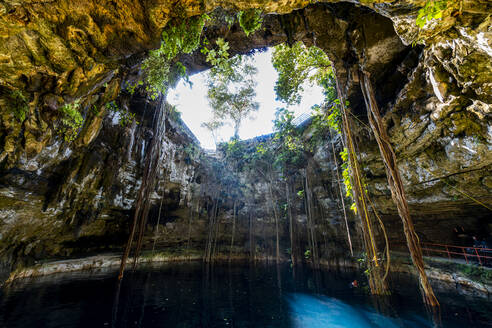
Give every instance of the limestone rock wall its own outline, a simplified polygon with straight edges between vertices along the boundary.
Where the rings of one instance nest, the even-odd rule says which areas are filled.
[[[265,17],[265,27],[248,39],[237,27],[225,38],[233,45],[230,53],[242,53],[254,48],[301,40],[308,45],[314,44],[326,51],[334,65],[341,94],[350,101],[354,130],[369,192],[374,198],[395,244],[402,241],[401,226],[387,189],[383,165],[375,142],[367,126],[366,111],[359,84],[359,71],[369,73],[397,155],[412,211],[422,241],[453,241],[452,228],[459,224],[486,237],[492,231],[490,211],[476,202],[491,204],[492,129],[491,125],[492,57],[491,2],[483,0],[452,1],[441,21],[429,21],[422,30],[414,24],[421,1],[411,0],[350,2],[324,1],[307,6],[312,1],[91,1],[7,1],[0,2],[0,256],[2,263],[18,265],[53,257],[73,257],[96,252],[120,250],[126,239],[151,133],[153,108],[162,104],[146,98],[139,90],[134,96],[123,90],[138,74],[138,66],[149,50],[159,46],[161,29],[171,20],[200,14],[221,7],[236,10],[256,7],[273,14]],[[149,230],[151,236],[159,219],[158,246],[189,247],[201,248],[205,242],[208,221],[215,202],[219,201],[219,246],[227,253],[230,244],[231,220],[234,201],[240,198],[236,251],[272,255],[273,227],[266,185],[246,174],[217,174],[218,159],[192,149],[193,139],[178,122],[170,117],[167,121],[158,185],[152,196]],[[345,241],[333,175],[333,166],[327,142],[306,163],[318,209],[317,220],[320,243],[334,256],[346,254],[346,247],[335,246]],[[79,100],[84,123],[78,138],[69,144],[58,132],[61,116],[59,107]],[[114,100],[135,115],[140,124],[120,126],[118,115],[104,106]],[[192,72],[207,68],[200,52],[181,58]],[[220,26],[209,26],[204,33],[211,41],[226,34]],[[285,197],[284,184],[280,178],[273,184],[274,194],[281,202]],[[303,227],[305,209],[300,198],[296,204],[299,226]],[[19,102],[28,109],[25,117],[16,118],[14,114]],[[288,232],[283,224],[282,249],[288,247]],[[302,187],[302,173],[292,185],[294,191]],[[351,218],[351,229],[357,234],[356,222]],[[150,237],[145,243],[148,248],[154,243]]]

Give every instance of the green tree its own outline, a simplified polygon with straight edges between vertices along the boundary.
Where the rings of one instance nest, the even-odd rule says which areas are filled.
[[[278,45],[274,49],[272,57],[272,63],[279,75],[274,88],[278,99],[290,105],[300,103],[303,90],[306,83],[319,85],[324,88],[327,98],[335,98],[334,76],[331,63],[326,54],[320,49],[314,46],[307,48],[300,41],[290,47],[285,44]]]
[[[239,139],[239,129],[243,120],[259,109],[259,104],[255,101],[256,93],[256,83],[255,78],[258,70],[250,63],[249,58],[242,56],[236,56],[229,59],[222,61],[221,64],[214,67],[210,70],[207,79],[208,92],[207,96],[216,118],[220,121],[232,121],[234,128],[234,138]]]
[[[276,113],[276,117],[274,121],[275,132],[273,140],[275,155],[275,166],[281,169],[281,170],[285,176],[289,176],[293,171],[305,163],[305,158],[304,154],[305,146],[302,137],[302,131],[292,123],[295,117],[294,113],[284,108],[279,108]]]
[[[211,120],[212,121],[202,123],[200,127],[206,128],[211,133],[215,144],[217,147],[219,139],[218,136],[218,131],[224,124],[224,122],[215,117]]]

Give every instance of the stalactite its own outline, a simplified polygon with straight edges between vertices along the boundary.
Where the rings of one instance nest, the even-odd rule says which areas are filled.
[[[420,282],[422,288],[424,300],[428,305],[435,307],[440,306],[431,286],[425,271],[422,250],[410,214],[402,181],[400,176],[395,153],[391,144],[385,127],[381,118],[368,73],[361,71],[361,85],[368,114],[370,124],[373,131],[381,153],[384,162],[389,186],[393,200],[397,207],[400,216],[403,223],[404,231],[412,260],[419,274]]]

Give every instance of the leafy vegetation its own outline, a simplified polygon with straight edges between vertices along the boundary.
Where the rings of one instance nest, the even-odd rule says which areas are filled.
[[[134,83],[128,83],[126,87],[126,90],[133,96],[135,92],[138,87],[143,85],[143,81],[138,81]]]
[[[428,21],[435,19],[440,19],[443,17],[443,13],[446,9],[448,5],[448,0],[428,0],[425,5],[425,6],[420,9],[416,21],[416,25],[423,28]]]
[[[330,60],[322,50],[314,46],[309,48],[305,47],[301,42],[297,42],[291,47],[285,44],[280,45],[275,47],[272,56],[272,64],[277,71],[279,76],[274,88],[278,99],[289,105],[295,104],[299,104],[301,100],[301,94],[304,90],[305,82],[311,85],[316,84],[325,88],[326,92],[335,95],[334,81],[334,77]],[[332,95],[327,95],[328,98],[332,98]]]
[[[12,114],[18,121],[22,122],[26,119],[26,115],[29,111],[28,100],[20,90],[15,90],[7,92],[7,99],[10,107],[9,108]]]
[[[130,112],[128,109],[124,108],[124,109],[119,107],[114,101],[110,101],[112,102],[109,102],[105,105],[107,110],[118,114],[118,118],[119,120],[118,122],[120,126],[125,127],[131,124],[135,119],[135,113]],[[139,124],[138,120],[135,124]]]
[[[471,265],[457,264],[457,269],[470,279],[484,283],[490,283],[492,280],[492,269]]]
[[[305,144],[302,138],[302,131],[293,124],[294,117],[294,113],[283,108],[279,108],[276,113],[276,118],[274,121],[275,132],[273,140],[275,156],[274,166],[280,168],[284,175],[290,175],[292,170],[299,168],[306,161],[305,152]]]
[[[206,128],[211,134],[214,140],[215,145],[217,146],[219,142],[218,135],[218,131],[224,124],[225,123],[218,120],[214,119],[209,122],[205,122],[201,124],[201,127]]]
[[[240,25],[243,30],[247,36],[261,28],[263,21],[262,15],[262,11],[258,9],[250,9],[245,11],[240,11],[237,16]]]
[[[225,65],[229,56],[228,49],[229,51],[229,44],[222,38],[217,38],[216,43],[217,49],[213,48],[209,49],[210,44],[208,39],[204,39],[203,43],[204,47],[201,50],[202,53],[206,55],[206,61],[213,66],[218,66]]]
[[[143,62],[142,67],[145,73],[146,90],[150,93],[151,97],[155,99],[159,93],[165,93],[168,88],[175,86],[179,79],[186,76],[186,70],[183,64],[177,61],[176,58],[180,53],[191,53],[199,47],[201,34],[206,21],[209,18],[206,14],[185,19],[180,18],[168,24],[162,33],[162,41],[159,49],[154,50],[149,52],[149,57]]]
[[[190,160],[194,161],[200,158],[201,154],[201,151],[199,147],[192,143],[189,143],[183,150],[184,152]]]
[[[82,127],[84,120],[82,116],[79,111],[80,104],[76,101],[70,104],[67,104],[59,108],[59,110],[62,114],[61,123],[57,131],[59,134],[63,135],[65,141],[72,142],[77,136],[80,128]]]
[[[175,107],[177,106],[170,106],[169,108],[169,112],[168,114],[170,119],[176,122],[177,121],[181,120],[181,112]]]

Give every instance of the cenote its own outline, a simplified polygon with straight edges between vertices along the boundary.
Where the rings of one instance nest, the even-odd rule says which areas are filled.
[[[221,327],[352,327],[356,328],[375,327],[436,327],[422,303],[420,294],[414,287],[416,282],[405,275],[394,277],[395,293],[390,297],[376,297],[369,295],[365,287],[351,288],[350,282],[363,277],[352,272],[339,272],[317,271],[301,267],[294,269],[287,265],[251,265],[247,264],[205,265],[201,263],[186,263],[182,264],[162,264],[142,267],[134,272],[128,273],[119,290],[115,270],[92,273],[59,274],[16,283],[2,290],[1,298],[0,322],[3,327]],[[437,292],[441,303],[440,327],[485,327],[491,324],[491,305],[482,299],[457,295],[449,291]]]
[[[491,327],[492,258],[492,0],[462,0],[180,0],[152,1],[132,0],[28,1],[0,0],[0,327],[443,327]]]

